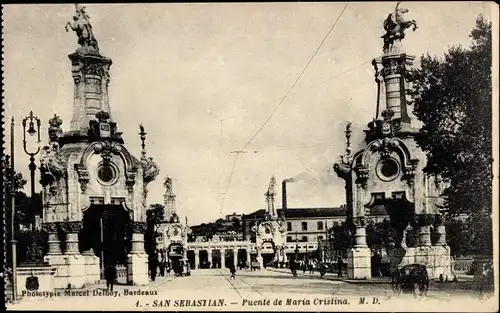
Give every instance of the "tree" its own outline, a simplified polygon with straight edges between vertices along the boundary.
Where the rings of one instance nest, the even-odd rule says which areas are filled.
[[[352,230],[348,221],[344,221],[341,223],[333,226],[329,231],[330,235],[330,240],[332,240],[332,246],[334,250],[341,255],[345,254],[352,245],[353,239]]]
[[[471,224],[469,220],[463,221],[459,219],[453,218],[449,218],[446,222],[446,240],[451,252],[451,256],[457,257],[469,255],[473,252],[473,247],[470,234],[471,232]]]
[[[440,176],[448,186],[444,191],[445,205],[452,216],[462,213],[476,216],[473,237],[476,246],[484,252],[492,253],[491,238],[492,234],[491,230],[492,192],[492,83],[491,76],[492,54],[492,44],[491,23],[479,16],[471,33],[472,43],[468,50],[460,46],[451,47],[442,59],[427,55],[421,57],[421,68],[412,72],[409,79],[414,87],[410,92],[416,116],[424,123],[416,139],[419,145],[427,155],[428,159],[425,169],[427,173]]]
[[[12,212],[11,207],[12,199],[11,194],[14,193],[15,206],[14,227],[15,238],[18,242],[17,251],[18,258],[17,259],[18,263],[25,261],[26,251],[29,241],[23,239],[27,237],[27,234],[22,234],[20,226],[28,227],[30,224],[30,214],[29,210],[31,206],[31,201],[22,190],[27,182],[21,173],[18,173],[10,167],[10,156],[5,154],[2,160],[2,168],[4,171],[3,181],[6,201],[5,212],[5,236],[7,245],[5,248],[10,246],[10,241],[12,237]],[[5,250],[7,264],[11,264],[12,256],[11,249],[9,248]],[[13,190],[11,180],[14,176],[14,186]]]
[[[156,226],[160,224],[164,218],[164,211],[165,207],[161,204],[152,204],[146,212],[146,224],[147,226],[144,238],[145,242],[145,249],[147,254],[151,255],[155,252],[157,244],[156,239],[159,235],[156,230]]]

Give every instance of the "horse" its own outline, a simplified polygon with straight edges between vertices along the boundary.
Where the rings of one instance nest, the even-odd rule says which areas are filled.
[[[405,293],[412,293],[415,297],[419,295],[422,296],[428,295],[427,294],[429,286],[429,279],[427,270],[425,265],[417,264],[410,264],[405,266],[400,269],[395,270],[392,276],[392,289],[395,294],[398,295],[402,292]]]

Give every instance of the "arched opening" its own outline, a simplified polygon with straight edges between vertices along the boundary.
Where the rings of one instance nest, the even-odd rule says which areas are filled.
[[[195,269],[195,254],[194,250],[188,250],[187,253],[187,258],[191,269]]]
[[[100,259],[101,273],[105,265],[126,265],[128,252],[131,250],[131,243],[132,231],[129,226],[131,221],[128,212],[120,205],[98,205],[92,204],[85,212],[83,218],[83,227],[79,235],[79,247],[81,251],[89,251],[91,248]]]
[[[247,256],[246,249],[238,249],[237,257],[238,257],[236,264],[236,265],[240,267],[244,267],[244,266],[247,261],[250,262],[250,260],[247,260]]]
[[[206,250],[202,250],[200,251],[199,252],[199,263],[200,269],[203,269],[210,268],[211,264],[208,263],[212,261],[208,259],[208,251]]]
[[[212,264],[211,268],[221,268],[221,251],[217,249],[212,251]]]

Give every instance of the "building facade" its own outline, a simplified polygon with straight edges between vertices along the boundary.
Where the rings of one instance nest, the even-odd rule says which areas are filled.
[[[76,14],[72,23],[67,23],[76,32],[80,47],[70,54],[71,74],[74,82],[73,105],[73,115],[68,132],[61,129],[63,122],[56,114],[49,122],[49,145],[44,147],[40,166],[43,202],[43,227],[49,235],[49,251],[45,258],[48,263],[57,269],[54,278],[54,288],[80,288],[87,284],[96,282],[106,264],[114,265],[123,264],[127,269],[127,283],[137,285],[148,285],[147,255],[144,250],[144,240],[147,186],[158,175],[159,169],[152,158],[146,156],[144,131],[141,126],[142,155],[139,159],[130,154],[116,122],[112,119],[108,94],[111,60],[100,53],[97,40],[92,33],[90,23],[84,7],[76,5]],[[61,245],[60,233],[65,233],[65,245]]]
[[[384,41],[383,55],[372,62],[375,69],[375,79],[378,89],[375,119],[368,124],[363,147],[359,151],[353,152],[350,146],[350,123],[346,126],[347,151],[333,167],[340,178],[345,179],[348,216],[352,216],[356,229],[355,242],[348,255],[348,276],[352,279],[371,279],[371,252],[366,243],[367,217],[372,209],[378,206],[383,206],[390,217],[392,227],[396,233],[394,250],[388,251],[393,268],[415,263],[426,265],[430,278],[436,278],[440,275],[451,275],[450,249],[446,244],[443,218],[440,211],[441,195],[444,186],[438,177],[426,174],[424,170],[427,161],[425,153],[417,145],[415,138],[420,128],[420,123],[412,114],[407,97],[409,85],[408,76],[415,57],[405,53],[401,44],[405,29],[413,25],[416,29],[415,21],[405,21],[403,14],[409,10],[400,8],[389,14],[384,24],[387,32],[383,37]],[[404,238],[413,227],[418,230],[418,243],[416,247],[407,247]],[[433,225],[438,234],[436,241],[431,242],[430,229]],[[385,89],[385,99],[381,96]]]

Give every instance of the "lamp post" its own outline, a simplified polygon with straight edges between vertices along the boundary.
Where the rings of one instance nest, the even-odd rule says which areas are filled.
[[[33,115],[33,111],[30,111],[30,114],[22,120],[23,130],[23,147],[26,154],[30,156],[30,162],[29,167],[31,179],[30,186],[31,184],[31,199],[30,203],[31,207],[31,244],[28,250],[28,263],[36,263],[41,262],[42,253],[37,245],[35,233],[36,228],[35,199],[34,201],[35,193],[35,169],[36,171],[35,156],[40,152],[40,125],[41,123],[39,118]],[[27,142],[26,137],[27,132],[29,136],[33,136],[37,135],[37,148],[35,152],[30,152],[27,147]],[[27,121],[29,128],[26,130]],[[36,130],[35,127],[35,121],[36,123]]]
[[[295,235],[295,261],[299,260],[298,259],[299,254],[298,241],[298,236],[297,238],[298,234],[296,230]]]
[[[15,239],[15,189],[14,182],[15,184],[14,165],[14,117],[12,117],[11,124],[11,131],[10,135],[11,145],[10,165],[11,169],[11,184],[10,188],[11,206],[11,245],[12,253],[11,257],[12,261],[12,300],[14,304],[17,300],[17,243]]]

